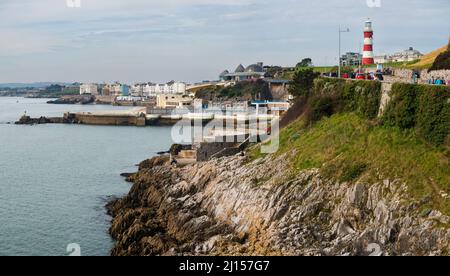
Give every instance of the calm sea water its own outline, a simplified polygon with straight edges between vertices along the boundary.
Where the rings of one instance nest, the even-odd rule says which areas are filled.
[[[7,98],[0,97],[0,255],[68,255],[66,249],[68,244],[75,243],[80,245],[82,255],[108,255],[113,243],[107,232],[110,224],[110,219],[106,214],[104,206],[111,196],[122,196],[129,191],[130,187],[119,175],[123,172],[136,171],[135,164],[147,158],[154,156],[156,152],[168,149],[171,143],[169,127],[114,127],[71,125],[52,125],[18,126],[6,123],[16,121],[25,111],[32,116],[60,116],[66,111],[83,111],[110,110],[115,107],[106,106],[50,105],[39,99]]]

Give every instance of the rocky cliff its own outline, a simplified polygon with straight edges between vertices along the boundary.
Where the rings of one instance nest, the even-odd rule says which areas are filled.
[[[293,150],[281,156],[270,155],[251,161],[241,156],[222,158],[181,168],[173,168],[157,158],[142,163],[138,173],[129,177],[134,184],[127,197],[110,202],[107,207],[113,218],[110,233],[117,242],[111,255],[370,255],[449,255],[450,230],[447,228],[450,218],[437,211],[430,210],[425,213],[416,207],[421,203],[408,199],[408,186],[399,179],[385,179],[381,176],[371,182],[356,180],[349,183],[326,179],[316,168],[290,174],[288,159],[297,153]]]

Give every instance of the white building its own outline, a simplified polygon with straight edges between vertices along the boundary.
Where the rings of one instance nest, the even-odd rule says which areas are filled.
[[[157,84],[149,83],[143,87],[143,95],[149,97],[154,97],[161,94],[186,94],[186,87],[187,87],[186,83],[181,82],[177,82],[171,81],[171,82],[164,84]]]
[[[424,55],[417,50],[413,49],[413,47],[410,47],[409,49],[389,55],[385,55],[377,56],[375,58],[375,63],[380,64],[388,63],[393,62],[408,62],[416,60],[423,56]]]
[[[157,107],[162,108],[180,108],[192,105],[193,99],[192,97],[185,95],[171,93],[169,94],[161,94],[157,95]]]
[[[143,97],[144,95],[144,89],[146,85],[147,84],[136,84],[132,86],[131,85],[130,91],[130,95],[134,97]]]
[[[98,86],[95,84],[84,84],[80,85],[80,95],[86,94],[97,95],[98,95]]]
[[[110,95],[113,96],[120,96],[121,94],[121,84],[116,84],[118,83],[110,85]]]

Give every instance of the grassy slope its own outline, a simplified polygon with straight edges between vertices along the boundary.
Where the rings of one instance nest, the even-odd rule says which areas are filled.
[[[292,173],[311,168],[320,168],[324,176],[342,181],[351,181],[360,178],[372,183],[384,179],[401,179],[407,183],[411,197],[419,201],[428,198],[419,208],[434,208],[440,210],[446,214],[450,215],[450,201],[441,197],[439,193],[443,191],[450,194],[450,184],[449,159],[444,150],[428,145],[420,139],[411,131],[402,131],[398,129],[378,126],[353,114],[338,114],[328,118],[324,119],[311,128],[306,128],[301,118],[281,131],[280,138],[280,149],[277,155],[295,149],[299,152],[290,160],[292,167]],[[260,157],[258,148],[254,147],[249,154],[254,158]]]
[[[442,53],[446,51],[448,46],[445,46],[425,55],[420,58],[420,60],[416,63],[411,64],[408,66],[407,67],[411,69],[426,69],[430,68],[433,64],[436,58]]]

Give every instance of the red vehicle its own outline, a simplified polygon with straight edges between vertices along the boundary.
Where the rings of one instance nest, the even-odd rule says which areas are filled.
[[[356,79],[361,80],[366,80],[366,75],[361,73],[359,73],[356,75]]]
[[[344,73],[343,76],[344,79],[348,79],[349,78],[349,74],[348,73]]]

